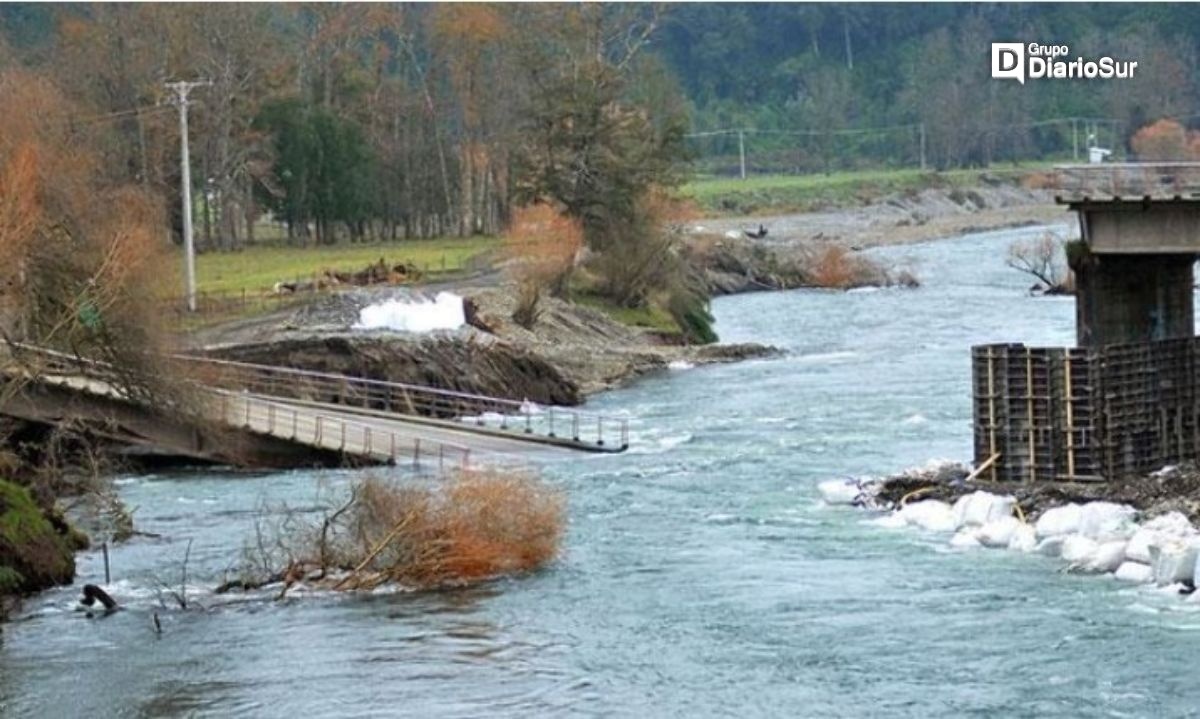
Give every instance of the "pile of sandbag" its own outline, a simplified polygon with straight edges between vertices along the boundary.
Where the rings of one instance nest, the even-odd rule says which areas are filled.
[[[855,478],[847,478],[848,479],[822,481],[818,485],[818,490],[826,504],[835,505],[848,505],[859,506],[871,498],[871,485],[863,480]]]
[[[1016,498],[977,491],[959,498],[953,505],[937,500],[914,501],[874,521],[884,527],[914,526],[929,531],[951,534],[950,545],[956,548],[990,547],[1060,557],[1074,571],[1108,573],[1123,581],[1164,585],[1194,583],[1200,571],[1200,532],[1179,512],[1170,512],[1137,525],[1134,507],[1105,501],[1063,505],[1045,511],[1032,525],[1017,516]],[[861,502],[861,491],[851,498],[852,488],[822,484],[822,493],[831,504],[831,498],[845,500],[839,503]]]

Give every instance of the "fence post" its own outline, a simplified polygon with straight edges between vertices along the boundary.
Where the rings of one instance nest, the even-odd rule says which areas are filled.
[[[1028,483],[1036,482],[1037,476],[1037,465],[1035,440],[1034,415],[1033,375],[1032,362],[1032,349],[1026,346],[1026,403],[1028,428],[1027,433],[1027,442],[1029,454],[1029,472]]]
[[[420,439],[416,438],[414,441],[413,464],[414,469],[419,469],[420,444]]]
[[[597,444],[599,446],[604,446],[603,433],[603,417],[598,415],[597,420],[597,431],[598,435]]]
[[[1070,349],[1064,349],[1064,395],[1066,426],[1066,436],[1067,464],[1068,476],[1073,478],[1075,474],[1074,422],[1073,407],[1072,372],[1070,358]]]
[[[548,436],[552,438],[556,437],[555,436],[554,423],[554,408],[552,404],[548,409],[548,415],[549,429]]]
[[[919,124],[920,146],[920,167],[921,171],[925,171],[927,166],[926,159],[926,128],[923,122]]]
[[[746,178],[746,162],[745,155],[744,130],[738,130],[739,146],[740,174],[740,179],[745,180]]]
[[[987,372],[989,415],[989,456],[995,456],[997,452],[996,443],[995,378],[994,355],[993,348],[989,346],[987,352]],[[997,481],[997,474],[996,463],[993,462],[990,469],[992,482]]]

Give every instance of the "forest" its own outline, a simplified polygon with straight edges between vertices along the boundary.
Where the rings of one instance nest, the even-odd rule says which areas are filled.
[[[199,247],[203,250],[233,249],[255,241],[265,216],[278,221],[293,244],[502,233],[516,204],[551,199],[583,223],[589,246],[601,247],[612,234],[610,206],[630,217],[650,189],[672,186],[696,169],[719,174],[734,171],[739,129],[751,132],[757,170],[811,172],[886,166],[979,167],[1001,162],[1077,156],[1080,144],[1095,141],[1125,153],[1136,130],[1164,116],[1188,126],[1198,109],[1195,67],[1200,11],[1193,5],[1101,4],[700,4],[616,6],[415,5],[401,4],[11,4],[0,6],[0,67],[55,85],[65,101],[57,121],[89,136],[107,182],[133,184],[157,197],[178,231],[178,120],[166,81],[207,80],[191,97],[191,149]],[[1133,81],[1003,82],[989,79],[989,44],[1002,39],[1067,44],[1073,53],[1138,59],[1142,73]]]

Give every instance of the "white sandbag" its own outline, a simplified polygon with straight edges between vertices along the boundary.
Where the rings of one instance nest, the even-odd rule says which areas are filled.
[[[1142,527],[1173,537],[1184,537],[1196,534],[1196,528],[1192,526],[1186,516],[1177,511],[1171,511],[1153,518],[1143,523]]]
[[[1181,512],[1172,511],[1149,520],[1133,533],[1126,550],[1126,555],[1129,560],[1147,564],[1153,564],[1151,548],[1166,541],[1196,536],[1196,530]]]
[[[1083,510],[1078,504],[1070,504],[1046,510],[1037,521],[1035,527],[1038,537],[1043,538],[1076,534],[1080,532],[1083,518]]]
[[[1123,539],[1103,543],[1096,549],[1087,565],[1087,570],[1103,573],[1114,572],[1124,563],[1126,543]]]
[[[1163,535],[1152,529],[1141,527],[1131,536],[1126,548],[1126,557],[1131,561],[1148,565],[1152,562],[1151,547],[1163,540]]]
[[[862,490],[858,482],[854,480],[829,480],[818,483],[818,490],[827,504],[842,505],[849,505],[854,504],[862,494]]]
[[[955,534],[951,539],[949,543],[951,547],[961,549],[977,548],[981,546],[975,534],[975,530],[969,529],[964,529]]]
[[[955,523],[958,528],[983,526],[989,522],[1012,514],[1015,498],[1011,496],[1000,496],[981,491],[977,491],[960,499],[953,507]]]
[[[900,529],[908,526],[907,522],[900,512],[891,512],[870,520],[870,523],[880,527],[891,529]]]
[[[1096,501],[1083,505],[1080,524],[1080,532],[1085,536],[1102,543],[1118,540],[1126,540],[1138,529],[1133,521],[1137,511],[1132,506],[1103,501]]]
[[[1193,579],[1199,547],[1194,539],[1172,538],[1151,546],[1152,566],[1154,573],[1154,582],[1160,586],[1164,586]]]
[[[980,544],[986,547],[997,548],[1007,548],[1015,531],[1023,524],[1015,517],[1009,516],[990,521],[979,529],[976,536]]]
[[[1151,583],[1154,578],[1154,574],[1153,569],[1150,565],[1138,562],[1126,561],[1117,568],[1114,574],[1115,578],[1121,581],[1142,584]]]
[[[1099,546],[1097,542],[1080,534],[1073,534],[1065,537],[1062,544],[1060,555],[1063,560],[1074,565],[1085,565],[1091,561]]]
[[[1061,555],[1063,544],[1066,537],[1061,535],[1046,538],[1039,541],[1035,547],[1035,552],[1042,555],[1052,557],[1057,557]]]
[[[1024,523],[1020,523],[1018,527],[1013,531],[1007,548],[1012,551],[1017,551],[1025,553],[1035,552],[1037,545],[1036,533],[1033,526]]]
[[[908,523],[926,530],[934,532],[953,532],[956,528],[954,513],[952,508],[948,503],[937,500],[927,500],[908,504],[901,509],[899,513]]]

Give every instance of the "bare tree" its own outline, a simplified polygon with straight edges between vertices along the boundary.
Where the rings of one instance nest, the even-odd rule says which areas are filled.
[[[1070,292],[1070,274],[1066,267],[1062,251],[1063,239],[1053,232],[1047,232],[1037,238],[1017,241],[1010,245],[1006,262],[1010,267],[1034,277],[1038,282],[1031,288],[1031,292],[1040,292],[1046,294],[1065,294]]]

